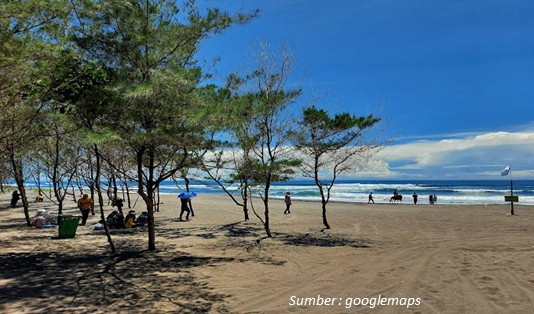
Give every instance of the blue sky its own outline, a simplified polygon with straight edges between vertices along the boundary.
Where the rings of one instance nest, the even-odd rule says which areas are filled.
[[[201,57],[221,56],[221,60],[213,70],[220,78],[230,71],[240,70],[249,58],[252,47],[263,41],[273,46],[284,44],[293,47],[296,56],[294,79],[308,93],[324,97],[325,104],[332,112],[347,111],[358,114],[377,113],[387,121],[386,135],[394,141],[377,155],[372,165],[357,176],[365,178],[418,179],[499,179],[500,170],[511,163],[513,178],[533,179],[534,175],[534,47],[534,2],[514,0],[476,1],[372,0],[264,0],[250,1],[229,0],[213,2],[232,11],[259,8],[260,16],[244,26],[236,26],[219,36],[210,39],[203,45]]]

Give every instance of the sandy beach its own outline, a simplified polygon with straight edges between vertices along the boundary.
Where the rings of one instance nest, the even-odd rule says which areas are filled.
[[[117,249],[117,255],[109,255],[106,234],[93,228],[100,216],[90,216],[88,225],[79,227],[75,239],[53,239],[58,233],[58,229],[39,229],[26,227],[21,207],[9,207],[10,193],[0,194],[0,312],[5,313],[531,313],[534,301],[534,211],[531,206],[515,205],[516,216],[509,216],[509,204],[483,206],[363,204],[329,203],[329,221],[333,229],[322,231],[320,203],[294,200],[291,215],[283,215],[284,201],[279,199],[271,201],[271,229],[274,238],[266,239],[261,223],[252,214],[250,222],[243,222],[241,210],[224,195],[200,195],[194,199],[195,216],[188,222],[178,222],[179,203],[175,195],[163,195],[160,212],[156,213],[156,252],[147,251],[147,233],[141,230],[113,230],[112,237]],[[30,204],[31,214],[42,207],[56,212],[51,201]],[[66,213],[78,214],[72,199],[66,202]],[[144,208],[140,200],[134,208],[138,215]],[[112,207],[105,203],[105,214],[111,213]]]

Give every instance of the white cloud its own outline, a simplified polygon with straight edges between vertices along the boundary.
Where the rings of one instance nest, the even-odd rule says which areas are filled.
[[[375,160],[381,160],[391,168],[381,172],[398,175],[407,174],[415,177],[424,174],[437,177],[454,176],[455,174],[482,177],[495,176],[494,168],[500,171],[505,164],[512,164],[513,169],[520,170],[515,172],[516,176],[530,177],[534,172],[534,131],[527,132],[495,132],[476,135],[467,135],[463,138],[453,138],[437,140],[425,140],[387,146],[375,156]]]

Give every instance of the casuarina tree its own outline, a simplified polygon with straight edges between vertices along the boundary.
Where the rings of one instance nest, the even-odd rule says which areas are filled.
[[[380,119],[371,115],[365,116],[357,116],[350,113],[342,113],[336,114],[332,117],[324,110],[312,106],[304,109],[301,120],[299,121],[300,131],[294,133],[293,142],[296,149],[300,152],[299,156],[302,160],[301,169],[305,177],[313,179],[320,192],[322,208],[322,218],[325,229],[330,229],[327,217],[327,205],[330,200],[332,189],[336,181],[342,174],[359,170],[364,167],[366,162],[379,148],[377,138],[368,136],[371,129],[376,126]]]

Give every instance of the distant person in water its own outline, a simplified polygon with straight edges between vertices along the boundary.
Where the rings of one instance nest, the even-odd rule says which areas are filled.
[[[414,201],[414,204],[417,204],[418,195],[414,192],[412,196]]]
[[[429,204],[434,204],[434,202],[433,195],[429,195]]]
[[[291,200],[290,192],[286,192],[285,199],[286,208],[284,212],[284,214],[291,214],[290,209],[292,203]]]
[[[368,204],[372,202],[373,204],[375,203],[373,197],[372,193],[371,191],[368,197]]]
[[[437,203],[437,197],[434,193],[433,198],[433,204]]]

